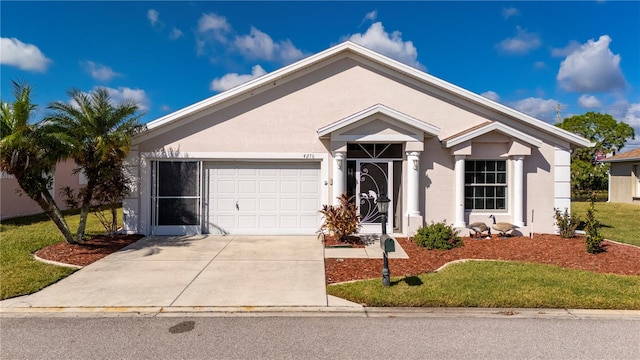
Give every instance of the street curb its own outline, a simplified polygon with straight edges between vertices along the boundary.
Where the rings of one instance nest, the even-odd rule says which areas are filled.
[[[636,321],[640,321],[640,310],[607,310],[573,309],[486,308],[425,308],[335,307],[293,307],[289,306],[281,307],[253,307],[249,306],[239,307],[165,307],[151,306],[149,307],[7,307],[0,308],[0,317],[108,317],[112,316],[133,317],[273,317],[357,317],[380,318],[488,318],[523,319],[572,319],[576,320],[593,319],[610,319]]]

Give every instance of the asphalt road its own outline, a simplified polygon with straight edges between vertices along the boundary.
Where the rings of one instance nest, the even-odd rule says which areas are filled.
[[[299,317],[77,317],[2,317],[0,321],[0,358],[4,360],[13,359],[469,359],[640,359],[640,321],[617,319],[533,319],[495,318],[423,318]]]

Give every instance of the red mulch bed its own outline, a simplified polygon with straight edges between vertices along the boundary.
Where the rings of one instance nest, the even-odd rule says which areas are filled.
[[[558,235],[536,234],[533,239],[524,236],[518,237],[502,238],[495,236],[491,239],[481,239],[463,238],[464,246],[447,251],[422,249],[406,238],[396,238],[410,259],[389,259],[389,266],[392,276],[412,276],[434,271],[446,263],[461,259],[486,259],[520,261],[555,265],[563,267],[605,273],[640,276],[640,248],[607,241],[603,242],[604,253],[592,254],[587,253],[583,236],[565,240]],[[354,280],[377,278],[381,277],[382,259],[325,259],[326,280],[328,284]]]
[[[349,236],[343,241],[339,241],[335,236],[331,235],[324,235],[324,243],[325,247],[341,247],[360,248],[364,248],[365,244],[361,238],[357,236]]]
[[[640,247],[631,246],[607,241],[603,242],[604,252],[597,254],[587,254],[583,237],[563,239],[557,235],[536,234],[533,239],[522,237],[501,238],[495,235],[492,239],[479,239],[463,238],[464,246],[446,251],[422,249],[406,238],[396,238],[410,259],[389,259],[389,267],[393,276],[411,276],[433,271],[451,261],[462,259],[486,259],[518,261],[557,265],[563,267],[605,273],[640,276]],[[140,239],[143,235],[121,235],[112,240],[102,236],[87,240],[86,245],[71,245],[64,242],[52,245],[35,252],[38,257],[63,263],[86,266]],[[325,259],[326,280],[328,284],[347,281],[381,277],[382,259]],[[339,243],[330,237],[326,237],[325,246]],[[363,244],[353,244],[362,248]]]
[[[81,245],[73,245],[66,242],[57,243],[36,251],[35,255],[43,259],[74,265],[83,266],[88,265],[141,239],[144,235],[132,234],[129,235],[117,235],[113,240],[105,236],[97,236],[86,240],[85,244]]]

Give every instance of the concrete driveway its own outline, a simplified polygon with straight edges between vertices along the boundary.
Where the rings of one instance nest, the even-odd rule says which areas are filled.
[[[315,236],[213,236],[203,235],[186,237],[147,237],[78,271],[70,276],[36,293],[21,299],[19,306],[44,307],[125,307],[158,306],[162,307],[201,306],[328,306],[325,284],[323,246]]]

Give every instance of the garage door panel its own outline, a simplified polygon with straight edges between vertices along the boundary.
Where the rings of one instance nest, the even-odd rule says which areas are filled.
[[[320,207],[320,163],[206,163],[208,187],[209,210],[207,230],[212,233],[245,234],[314,234],[321,223],[318,211]]]
[[[300,186],[301,188],[300,192],[304,194],[318,194],[319,188],[319,182],[317,181],[300,181]]]
[[[238,226],[242,226],[242,228],[251,229],[257,229],[258,227],[258,223],[257,219],[255,215],[239,215],[238,218]]]
[[[263,194],[276,194],[278,189],[277,182],[276,180],[260,180],[260,193]]]
[[[292,215],[289,216],[285,215],[284,216],[280,216],[280,227],[284,229],[294,229],[299,227],[298,216]]]
[[[244,194],[256,194],[257,192],[257,188],[258,188],[255,180],[239,180],[238,183],[238,189],[239,193]]]
[[[229,228],[234,228],[237,226],[236,221],[236,216],[230,216],[220,215],[215,217],[215,221],[214,222],[220,227],[224,229]]]
[[[257,175],[259,170],[254,168],[248,168],[245,166],[240,166],[237,170],[238,176],[243,177],[254,177]]]
[[[318,209],[319,211],[318,204],[318,200],[314,198],[308,198],[306,199],[300,199],[300,211],[306,213],[312,212],[316,214],[313,215],[317,215]]]
[[[278,175],[278,171],[273,164],[266,164],[257,170],[257,174],[261,177],[274,177]]]
[[[300,227],[302,228],[313,229],[317,230],[319,228],[318,221],[318,216],[316,215],[304,215],[299,217],[300,221]]]
[[[280,181],[280,193],[283,194],[295,194],[299,193],[299,182],[294,180],[282,180],[284,181]]]
[[[259,200],[260,204],[259,211],[263,212],[264,211],[274,212],[278,210],[278,200],[275,198],[267,198],[265,199],[261,199]]]
[[[308,178],[317,179],[318,177],[318,173],[316,169],[300,169],[299,172],[299,176],[304,178]]]
[[[263,229],[277,229],[278,225],[277,220],[277,216],[260,216],[260,228]]]
[[[254,212],[258,210],[258,200],[254,198],[239,198],[237,202],[238,202],[238,205],[236,209],[237,211],[246,212]]]
[[[235,194],[236,192],[236,182],[232,180],[219,180],[214,188],[215,188],[217,193],[220,194]]]
[[[228,211],[229,212],[235,212],[236,210],[236,202],[235,198],[219,198],[214,200],[214,209],[217,213],[222,212]]]
[[[283,212],[288,212],[286,211],[293,212],[298,211],[300,210],[299,206],[300,200],[297,198],[290,198],[286,199],[280,199],[280,211]]]

